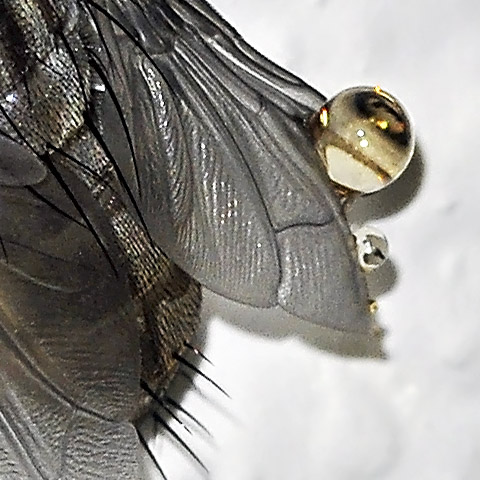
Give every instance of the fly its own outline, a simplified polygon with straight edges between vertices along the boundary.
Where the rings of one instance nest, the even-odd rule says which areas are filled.
[[[394,181],[407,165],[414,147],[409,118],[397,100],[378,87],[348,90],[329,100],[255,51],[203,0],[3,0],[0,6],[0,348],[2,389],[0,395],[0,477],[12,479],[138,479],[141,446],[149,450],[137,422],[147,412],[168,429],[157,408],[182,409],[164,393],[179,365],[196,370],[185,357],[200,319],[201,285],[234,300],[258,307],[279,307],[309,321],[339,330],[365,332],[371,328],[371,305],[363,271],[375,268],[386,259],[386,242],[378,232],[364,229],[354,236],[343,212],[348,198],[375,191]]]

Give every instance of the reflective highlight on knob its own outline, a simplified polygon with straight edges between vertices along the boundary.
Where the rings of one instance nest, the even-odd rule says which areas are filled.
[[[378,87],[355,87],[341,92],[326,103],[311,119],[311,125],[317,151],[323,162],[331,179],[337,184],[351,190],[363,193],[372,193],[386,187],[398,178],[407,167],[412,157],[414,148],[414,135],[410,120],[403,106],[392,96]]]

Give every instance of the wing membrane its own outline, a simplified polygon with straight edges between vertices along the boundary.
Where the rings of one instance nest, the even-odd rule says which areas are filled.
[[[326,99],[297,78],[274,65],[252,49],[203,1],[108,2],[108,14],[97,9],[114,62],[110,77],[133,137],[142,193],[139,197],[142,213],[154,239],[177,264],[210,289],[239,301],[262,307],[280,305],[290,312],[314,322],[354,330],[367,328],[367,294],[364,277],[358,266],[352,238],[338,200],[314,151],[305,121]],[[325,237],[322,242],[302,240],[285,249],[280,238],[282,230],[309,226],[315,239]],[[114,128],[104,132],[111,144],[118,143],[122,133]],[[301,268],[285,268],[291,255],[302,258]],[[128,171],[134,171],[124,148],[118,157]],[[325,278],[338,282],[333,289],[322,284]],[[282,287],[294,283],[303,287],[293,290]],[[330,272],[342,272],[330,278]]]
[[[134,308],[119,250],[115,243],[111,227],[88,191],[74,175],[65,170],[60,175],[84,213],[79,215],[61,184],[49,174],[46,179],[33,187],[20,179],[15,184],[22,187],[0,189],[0,231],[5,254],[0,261],[0,357],[2,364],[0,374],[0,477],[9,479],[98,478],[137,478],[137,435],[131,421],[138,401],[140,360]]]

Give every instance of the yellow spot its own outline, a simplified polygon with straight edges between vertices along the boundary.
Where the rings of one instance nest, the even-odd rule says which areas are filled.
[[[373,300],[371,300],[369,304],[369,310],[372,315],[376,313],[377,313],[378,309],[379,309],[377,301]]]
[[[380,86],[378,85],[374,87],[374,90],[377,94],[381,94],[382,92],[382,90]]]
[[[320,117],[319,115],[320,123],[325,127],[327,127],[329,122],[329,113],[327,108],[323,107],[320,112]]]
[[[389,125],[389,122],[386,120],[378,120],[376,123],[376,124],[380,129],[384,130],[388,129]]]

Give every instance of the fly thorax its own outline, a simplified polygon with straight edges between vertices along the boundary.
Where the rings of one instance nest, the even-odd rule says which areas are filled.
[[[48,151],[49,146],[60,148],[77,133],[84,122],[84,115],[92,100],[91,88],[92,76],[87,53],[93,48],[90,38],[91,28],[83,12],[79,11],[78,3],[68,0],[31,0],[27,1],[7,0],[0,4],[0,130],[41,155]]]

